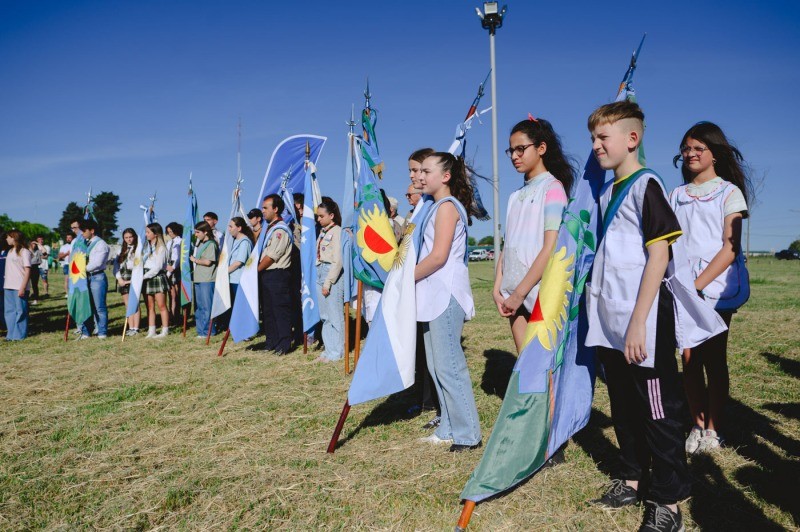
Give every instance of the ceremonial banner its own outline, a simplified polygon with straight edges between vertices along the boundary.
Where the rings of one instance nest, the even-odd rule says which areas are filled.
[[[353,230],[354,235],[353,258],[353,273],[356,278],[373,287],[382,288],[392,266],[398,248],[392,226],[384,205],[383,200],[375,175],[364,158],[361,150],[362,140],[353,136],[353,143],[359,156],[355,157],[355,164],[353,170],[357,172],[356,193],[358,201]]]
[[[293,191],[303,190],[305,171],[304,162],[306,158],[306,146],[308,142],[309,152],[309,160],[316,165],[327,138],[322,136],[307,134],[302,134],[289,137],[285,139],[277,146],[273,152],[256,201],[255,207],[260,209],[264,197],[270,194],[281,192],[281,186],[284,181],[284,174],[289,173],[288,179],[286,179],[286,188]]]
[[[304,203],[301,224],[300,250],[301,268],[301,303],[304,332],[309,332],[320,320],[319,308],[317,298],[316,242],[314,190],[315,177],[312,171],[312,165],[310,165],[305,174]]]
[[[242,273],[233,306],[229,327],[232,338],[237,343],[255,336],[259,331],[258,273],[257,269],[267,230],[262,230],[258,240],[245,264],[242,268]],[[227,266],[225,269],[227,275]]]
[[[139,206],[144,210],[143,214],[144,222],[142,229],[138,236],[137,243],[137,247],[134,254],[134,267],[132,272],[128,303],[126,311],[126,317],[133,315],[139,310],[139,302],[143,283],[144,267],[144,263],[149,253],[149,244],[146,253],[144,244],[146,240],[145,231],[147,225],[156,221],[156,216],[154,210],[155,197],[152,197],[150,207]]]
[[[86,246],[86,242],[80,232],[73,241],[69,261],[68,286],[68,312],[79,326],[92,316],[90,295],[88,289],[86,266],[88,261],[88,250]],[[83,215],[85,220],[94,219],[92,198],[90,189]]]
[[[218,257],[213,297],[212,301],[211,318],[215,318],[228,311],[231,307],[230,284],[230,275],[228,272],[229,255],[233,245],[233,238],[228,231],[226,226],[222,240],[222,247]],[[238,178],[232,197],[232,206],[229,220],[237,216],[247,219],[242,210],[240,198],[241,187],[240,189],[241,178]]]
[[[187,208],[184,220],[180,251],[181,293],[180,306],[191,304],[193,298],[192,265],[190,258],[192,246],[191,244],[194,231],[194,227],[198,220],[198,214],[197,199],[192,187],[190,179]],[[142,234],[139,239],[143,238]]]

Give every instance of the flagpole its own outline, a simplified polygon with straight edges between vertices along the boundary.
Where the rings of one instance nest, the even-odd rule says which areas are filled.
[[[345,318],[344,327],[344,345],[345,363],[344,367],[345,375],[350,375],[350,311],[351,307],[350,302],[352,291],[352,287],[350,287],[349,293],[345,294],[344,313]],[[346,123],[349,128],[349,152],[348,156],[352,158],[354,151],[354,129],[356,125],[354,114],[354,105],[351,109],[351,115],[350,120]],[[343,258],[343,260],[348,260],[352,262],[352,257]],[[347,201],[347,195],[344,200]]]
[[[66,318],[65,330],[64,339],[65,342],[68,341],[68,336],[70,321],[70,316],[69,311],[67,311]]]
[[[213,319],[210,319],[209,321],[209,325],[207,334],[206,339],[206,345],[209,345],[210,343],[211,331],[212,331],[213,323]]]
[[[230,334],[230,330],[229,327],[226,331],[224,338],[217,355],[219,357],[223,356],[223,352]]]
[[[356,311],[355,336],[355,343],[353,367],[355,371],[358,363],[360,353],[361,341],[362,317],[363,289],[363,282],[358,279],[357,288]]]
[[[333,434],[328,446],[327,451],[328,454],[333,454],[335,451],[336,445],[344,424],[349,414],[350,408],[349,399],[345,403],[336,426]]]
[[[183,328],[182,333],[184,339],[186,336],[187,326],[188,314],[188,310],[187,306],[183,306]]]
[[[128,322],[128,320],[126,316],[124,319],[124,324],[122,333],[122,337],[121,342],[125,343],[124,342],[127,330]]]
[[[310,141],[306,141],[305,156],[304,170],[307,170],[308,168],[310,157]],[[304,330],[303,333],[303,353],[304,355],[308,353],[308,332]],[[301,277],[302,275],[302,264],[301,266]],[[300,220],[301,225],[302,227],[302,220]],[[313,205],[313,197],[312,199],[312,203]],[[312,208],[316,207],[312,205]],[[302,293],[301,298],[302,300]]]

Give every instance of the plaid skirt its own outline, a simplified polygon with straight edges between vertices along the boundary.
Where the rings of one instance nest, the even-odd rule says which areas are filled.
[[[162,270],[152,278],[144,280],[144,293],[148,295],[153,295],[161,293],[165,293],[169,291],[169,283],[166,276],[166,273]],[[144,271],[147,273],[148,269]]]
[[[181,282],[181,272],[179,267],[173,270],[172,274],[167,276],[169,284],[172,287],[176,286],[180,286]]]
[[[130,281],[132,276],[132,271],[124,267],[121,267],[119,271],[122,280],[126,281]],[[129,294],[130,290],[130,284],[123,285],[118,285],[118,292],[121,294]]]

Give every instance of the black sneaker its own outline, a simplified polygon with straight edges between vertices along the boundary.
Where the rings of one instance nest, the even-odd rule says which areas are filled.
[[[627,485],[624,479],[612,479],[609,487],[605,493],[599,498],[590,501],[590,503],[607,509],[616,509],[638,504],[637,490],[632,487]]]
[[[473,445],[459,444],[452,444],[448,450],[449,452],[458,453],[477,449],[482,446],[482,442],[477,442],[479,443]]]
[[[423,430],[427,430],[436,428],[440,426],[441,422],[441,418],[440,416],[436,416],[424,425],[422,426]]]
[[[667,506],[653,501],[646,501],[644,518],[638,532],[684,532],[685,530],[680,509],[676,513],[671,511]]]

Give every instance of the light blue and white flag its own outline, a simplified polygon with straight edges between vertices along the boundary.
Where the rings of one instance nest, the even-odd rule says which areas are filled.
[[[269,236],[270,232],[263,229],[245,264],[242,268],[242,273],[233,306],[229,327],[234,342],[239,342],[254,337],[259,331],[258,273],[257,269],[261,252],[266,241],[264,237]]]
[[[308,165],[305,175],[304,198],[300,245],[301,273],[301,295],[303,323],[303,330],[308,333],[320,321],[320,317],[317,294],[316,247],[314,182],[313,165]]]
[[[227,223],[223,238],[222,247],[217,262],[214,290],[211,313],[211,319],[215,318],[223,314],[231,308],[230,287],[230,275],[228,271],[229,256],[233,245],[233,238],[227,229]],[[242,209],[240,200],[241,186],[240,188],[241,178],[238,179],[232,197],[232,205],[231,214],[229,220],[237,216],[247,219]]]
[[[144,263],[147,257],[145,255],[145,248],[149,249],[149,245],[145,247],[146,238],[145,234],[146,226],[153,223],[157,220],[154,210],[155,196],[150,198],[150,207],[139,206],[145,211],[143,213],[144,221],[142,229],[138,236],[137,243],[137,247],[134,254],[134,266],[132,272],[128,303],[126,311],[126,317],[133,315],[139,310],[139,304],[143,282],[144,267]]]
[[[379,302],[354,374],[348,396],[349,403],[353,405],[379,398],[404,390],[414,383],[417,329],[416,312],[416,295],[414,274],[427,216],[434,202],[429,198],[419,202],[394,258],[393,265],[387,276]]]

